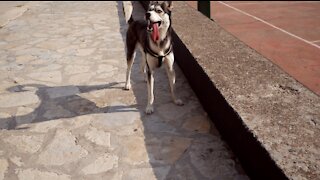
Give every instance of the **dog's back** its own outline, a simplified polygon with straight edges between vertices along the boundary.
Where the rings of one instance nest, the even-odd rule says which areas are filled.
[[[123,10],[125,18],[125,19],[128,24],[131,23],[133,20],[132,16],[133,8],[131,1],[123,1]],[[130,20],[131,22],[129,22]]]
[[[126,36],[126,43],[129,50],[130,51],[135,48],[137,43],[139,42],[141,45],[143,47],[147,37],[146,29],[147,27],[147,23],[146,21],[141,19],[135,20],[134,20],[132,12],[133,12],[133,7],[131,2],[129,1],[125,1],[124,4],[124,8],[125,18],[128,25],[129,25]]]

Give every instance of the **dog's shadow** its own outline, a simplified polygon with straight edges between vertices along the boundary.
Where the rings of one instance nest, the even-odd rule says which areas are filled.
[[[27,91],[31,91],[35,93],[39,99],[38,104],[32,112],[27,113],[23,115],[13,116],[5,118],[0,118],[0,129],[19,129],[18,125],[19,126],[23,124],[36,123],[38,122],[54,120],[64,118],[71,118],[83,115],[98,113],[106,113],[123,112],[134,111],[133,108],[127,108],[130,107],[135,107],[135,105],[128,106],[116,105],[115,106],[103,105],[103,104],[98,106],[96,102],[93,102],[82,96],[82,94],[89,93],[93,91],[105,90],[112,89],[117,89],[121,90],[122,88],[116,85],[123,83],[114,82],[109,84],[86,86],[60,86],[52,87],[41,84],[31,84],[19,85],[8,88],[7,90],[12,93],[22,93]],[[19,108],[31,108],[28,106],[24,105]]]

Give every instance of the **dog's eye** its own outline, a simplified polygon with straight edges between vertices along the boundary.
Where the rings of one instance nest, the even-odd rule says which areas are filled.
[[[157,13],[161,13],[163,11],[159,9],[156,10]]]

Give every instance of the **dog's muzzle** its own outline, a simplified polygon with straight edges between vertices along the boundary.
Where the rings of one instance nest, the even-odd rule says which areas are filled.
[[[145,15],[147,22],[148,22],[147,31],[152,32],[154,28],[154,27],[156,24],[159,28],[161,25],[161,21],[154,21],[156,22],[151,21],[150,16],[151,18],[151,13],[149,12],[148,11]]]
[[[161,25],[161,21],[153,22],[152,23],[149,19],[148,22],[147,30],[150,32],[152,32],[155,26],[158,26],[158,29]]]
[[[149,19],[148,21],[147,31],[149,32],[152,32],[154,28],[154,27],[156,24],[159,28],[161,25],[161,21],[153,22],[152,23]]]

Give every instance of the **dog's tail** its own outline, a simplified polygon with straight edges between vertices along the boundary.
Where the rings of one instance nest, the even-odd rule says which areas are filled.
[[[125,17],[127,23],[130,24],[134,21],[133,16],[132,18],[133,6],[131,1],[123,1],[123,10]]]

